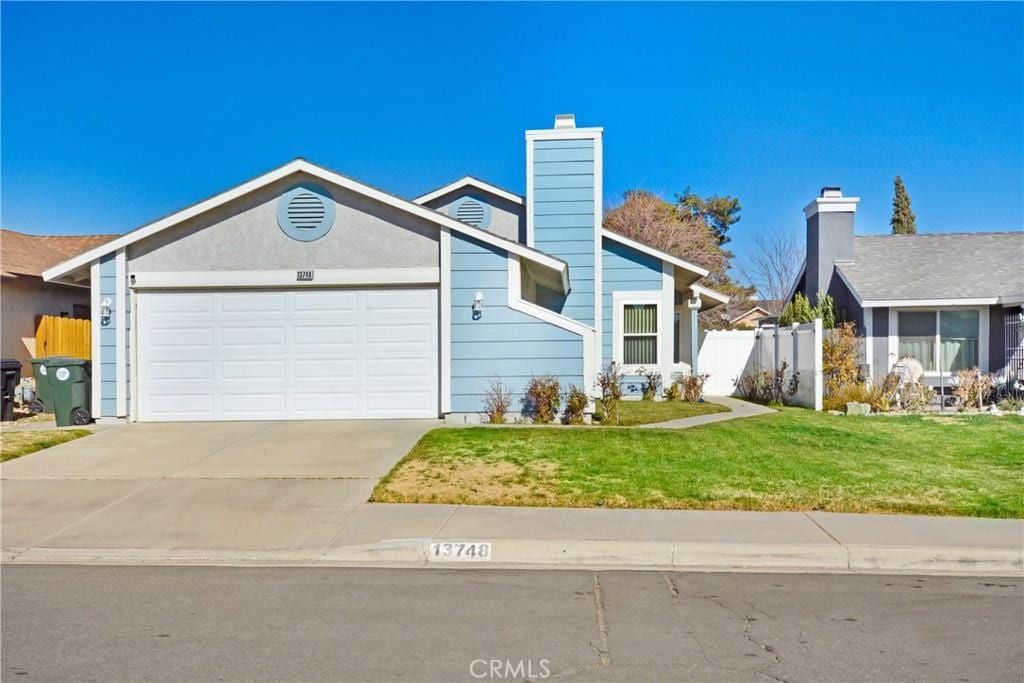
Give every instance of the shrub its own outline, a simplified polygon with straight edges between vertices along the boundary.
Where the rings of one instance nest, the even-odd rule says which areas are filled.
[[[784,404],[786,400],[795,395],[799,386],[799,372],[792,373],[787,382],[786,378],[788,363],[784,361],[779,367],[772,370],[766,370],[757,365],[737,381],[737,389],[741,397],[756,402],[769,405],[778,404]]]
[[[856,393],[856,390],[847,390],[846,386],[859,384],[859,341],[855,334],[854,323],[847,322],[841,324],[833,332],[826,334],[822,344],[822,364],[824,397],[826,401],[833,395],[843,391]]]
[[[538,423],[550,423],[556,419],[561,400],[561,387],[557,378],[551,375],[543,375],[539,377],[532,377],[529,382],[522,398],[523,414]]]
[[[574,385],[571,385],[569,390],[566,395],[565,420],[568,424],[582,424],[585,411],[589,403],[589,398],[586,393]]]
[[[666,387],[663,393],[665,400],[670,401],[681,400],[681,395],[680,380],[676,378],[670,385]]]
[[[1010,396],[1001,400],[998,404],[998,408],[1003,411],[1010,412],[1016,412],[1024,408],[1024,398]]]
[[[622,382],[624,377],[617,363],[611,361],[597,374],[596,384],[601,393],[602,411],[602,423],[618,423],[619,417],[619,403],[622,397]]]
[[[791,302],[787,303],[779,317],[779,325],[783,326],[795,324],[811,323],[816,318],[821,318],[823,329],[834,329],[837,322],[834,301],[830,295],[819,292],[817,296],[819,303],[818,307],[812,307],[808,298],[798,291]]]
[[[953,379],[954,388],[953,392],[960,400],[962,410],[974,405],[980,408],[992,393],[995,387],[995,383],[992,377],[976,368],[962,370],[956,373]]]
[[[491,380],[485,393],[484,408],[484,412],[490,424],[505,424],[507,414],[511,407],[513,394],[510,388],[499,380]]]
[[[696,402],[700,400],[703,395],[703,388],[705,383],[709,376],[708,374],[696,374],[690,373],[680,377],[675,384],[679,389],[680,398],[684,401],[691,402]]]
[[[639,374],[644,380],[642,388],[642,400],[649,401],[653,400],[657,396],[662,384],[662,377],[660,371],[656,369],[649,370],[645,368],[640,368]]]
[[[874,409],[873,394],[872,389],[867,384],[861,383],[845,384],[830,394],[823,397],[823,409],[829,410],[843,411],[847,402],[855,402],[872,404]]]

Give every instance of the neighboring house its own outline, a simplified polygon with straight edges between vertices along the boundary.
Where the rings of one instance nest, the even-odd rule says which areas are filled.
[[[478,419],[490,382],[499,379],[519,394],[531,376],[549,373],[592,394],[601,365],[617,359],[630,375],[629,390],[637,391],[640,368],[654,369],[666,376],[693,369],[698,341],[697,312],[725,303],[728,298],[700,284],[708,270],[602,228],[602,128],[576,128],[573,116],[557,116],[555,128],[526,132],[526,197],[468,177],[408,201],[300,158],[47,270],[46,279],[92,287],[95,357],[101,359],[93,388],[97,416],[135,420],[211,420],[439,417]],[[99,318],[97,301],[111,299],[110,315]]]
[[[9,230],[0,230],[0,326],[2,333],[0,337],[0,354],[4,358],[15,358],[21,363],[23,376],[30,376],[32,371],[30,360],[36,353],[35,345],[36,325],[40,316],[47,315],[87,319],[90,315],[90,294],[87,286],[44,281],[41,274],[45,269],[86,250],[113,239],[113,235],[45,236],[30,235]]]
[[[792,291],[804,293],[815,304],[817,291],[827,292],[834,298],[839,319],[855,322],[858,332],[866,338],[865,362],[873,379],[881,379],[901,357],[912,356],[921,362],[925,370],[924,380],[931,385],[946,384],[951,373],[975,366],[986,372],[1005,373],[1008,369],[1020,376],[1024,367],[1024,348],[1020,330],[1024,323],[1024,232],[996,232],[855,236],[854,220],[858,198],[844,197],[840,188],[825,188],[805,209],[807,224],[806,261]]]
[[[723,326],[729,329],[755,329],[763,319],[773,319],[776,315],[772,310],[781,310],[781,302],[777,300],[746,300],[738,302],[731,302],[715,311]]]

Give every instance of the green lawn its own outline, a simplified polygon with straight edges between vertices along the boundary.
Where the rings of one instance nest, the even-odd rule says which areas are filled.
[[[780,413],[717,423],[679,431],[621,428],[584,429],[444,428],[429,432],[379,484],[373,497],[376,501],[548,506],[774,510],[817,510],[1024,518],[1024,418],[1013,416],[837,416],[789,407]]]
[[[83,429],[70,429],[68,430],[27,431],[8,431],[0,432],[0,462],[5,462],[33,452],[47,448],[91,434],[91,431]]]
[[[628,426],[655,423],[707,414],[730,411],[724,406],[709,402],[697,403],[678,401],[620,401],[618,426]],[[600,419],[602,402],[598,401],[595,419]]]

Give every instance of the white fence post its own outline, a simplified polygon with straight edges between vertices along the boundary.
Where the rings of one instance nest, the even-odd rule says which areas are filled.
[[[814,347],[814,410],[821,411],[823,407],[823,324],[821,318],[815,318],[813,330],[814,340],[813,349]]]

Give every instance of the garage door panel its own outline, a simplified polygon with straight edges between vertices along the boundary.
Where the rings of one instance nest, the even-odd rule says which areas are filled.
[[[437,290],[419,289],[338,290],[265,292],[142,292],[139,301],[138,357],[139,363],[139,418],[145,420],[334,419],[368,417],[435,417],[438,413],[438,359]]]
[[[233,292],[229,297],[222,294],[214,294],[219,304],[218,311],[223,314],[254,313],[283,313],[286,305],[286,292],[261,293],[241,292]]]

